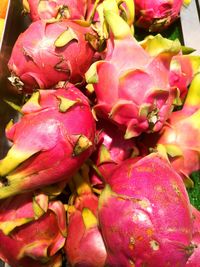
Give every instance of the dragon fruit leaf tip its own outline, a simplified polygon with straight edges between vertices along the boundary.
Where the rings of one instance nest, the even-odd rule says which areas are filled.
[[[188,94],[187,94],[184,105],[189,106],[199,106],[200,102],[200,89],[199,91],[200,83],[200,73],[197,73],[194,77],[189,88]]]
[[[123,38],[132,36],[131,30],[128,24],[116,13],[114,8],[111,8],[113,4],[114,7],[116,3],[115,2],[117,1],[111,0],[107,0],[103,2],[104,11],[104,15],[107,22],[111,28],[113,34],[116,39],[123,39]]]
[[[36,101],[35,96],[24,105],[22,109],[24,113],[21,119],[9,129],[7,130],[7,134],[12,142],[13,140],[13,145],[8,152],[7,156],[0,161],[0,171],[1,177],[0,198],[5,198],[12,195],[54,184],[63,181],[67,182],[83,163],[90,155],[94,149],[95,129],[95,122],[86,97],[78,89],[74,87],[55,89],[48,92],[44,90],[40,90],[39,106]],[[74,121],[74,115],[77,120],[72,125],[70,121]],[[33,130],[35,135],[34,140],[32,140]],[[48,154],[51,154],[50,161]],[[57,171],[55,175],[55,167]]]

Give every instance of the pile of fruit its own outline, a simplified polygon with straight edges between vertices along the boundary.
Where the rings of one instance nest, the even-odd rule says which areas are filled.
[[[14,267],[58,267],[65,266],[88,267],[198,267],[200,260],[200,211],[192,205],[187,192],[195,185],[190,174],[200,171],[200,56],[192,54],[193,49],[182,45],[178,39],[173,40],[163,37],[162,32],[178,19],[183,4],[181,0],[168,1],[112,0],[25,0],[24,7],[32,21],[25,31],[19,35],[8,62],[9,80],[16,89],[22,100],[22,105],[18,106],[6,100],[12,107],[18,110],[19,116],[9,122],[5,130],[6,136],[11,145],[5,157],[0,160],[0,259]],[[135,28],[139,31],[146,31],[146,37],[140,41],[136,40]]]

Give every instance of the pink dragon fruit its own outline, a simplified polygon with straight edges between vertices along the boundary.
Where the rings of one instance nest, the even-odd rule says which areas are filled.
[[[28,267],[26,266],[35,267],[52,267],[61,266],[62,262],[62,257],[61,250],[64,246],[67,232],[66,229],[66,213],[63,204],[57,200],[50,200],[47,195],[39,193],[39,194],[28,193],[8,198],[5,200],[1,200],[0,205],[0,258],[9,264],[13,267]]]
[[[29,190],[31,190],[62,181],[68,181],[90,155],[94,149],[95,123],[87,99],[76,87],[68,85],[68,87],[55,90],[41,90],[34,93],[30,99],[22,108],[22,112],[23,116],[19,122],[6,129],[7,138],[13,142],[12,146],[5,157],[0,162],[0,199]]]
[[[183,103],[184,101],[188,91],[188,87],[190,84],[195,75],[198,71],[200,66],[200,56],[196,55],[178,55],[173,57],[170,66],[169,80],[170,84],[172,87],[176,87],[179,89],[180,93],[180,97],[182,101]]]
[[[176,20],[178,19],[179,15],[179,13],[183,4],[183,0],[157,0],[153,1],[149,0],[135,0],[135,9],[136,17],[135,24],[139,27],[141,27],[147,30],[152,32],[157,31],[161,31],[165,29],[170,25]]]
[[[192,233],[192,222],[191,209],[188,196],[183,182],[181,178],[171,167],[165,158],[156,153],[153,153],[135,162],[135,159],[129,159],[123,162],[110,179],[110,184],[105,187],[100,196],[99,203],[99,222],[103,237],[108,252],[107,262],[108,266],[122,266],[126,267],[131,266],[139,267],[143,266],[154,267],[161,267],[174,266],[181,267],[185,266],[187,259],[194,249],[191,243]]]
[[[8,65],[9,69],[12,74],[10,78],[11,82],[20,89],[30,93],[35,89],[51,88],[60,81],[69,81],[73,83],[80,83],[84,80],[84,75],[92,62],[95,51],[88,41],[86,41],[86,37],[88,34],[95,35],[95,34],[90,27],[84,27],[75,23],[75,22],[65,20],[53,23],[49,23],[39,20],[31,24],[26,31],[19,36],[13,48],[11,56]]]
[[[125,141],[123,132],[121,132],[117,126],[109,122],[104,120],[97,121],[97,136],[98,142],[96,146],[96,150],[94,152],[91,157],[92,161],[96,166],[98,170],[97,174],[94,170],[94,174],[91,177],[91,181],[92,185],[99,186],[104,185],[105,181],[108,182],[111,175],[116,167],[123,161],[128,158],[137,156],[139,155],[139,151],[136,146],[133,138]],[[98,175],[100,171],[100,176]]]
[[[193,229],[193,234],[192,241],[195,247],[193,254],[191,255],[186,264],[186,267],[199,267],[200,259],[200,213],[196,208],[192,207],[192,212],[194,220]]]
[[[39,19],[45,20],[49,20],[53,18],[58,19],[62,18],[71,19],[84,19],[86,15],[87,7],[87,1],[85,0],[46,0],[40,1],[42,0],[25,0],[24,3],[25,8],[30,14],[32,21],[41,20]]]
[[[180,53],[181,46],[178,41],[171,41],[163,38],[159,35],[148,39],[145,49],[136,41],[132,35],[128,24],[115,13],[105,8],[105,17],[113,32],[114,39],[110,38],[106,55],[104,60],[95,62],[86,73],[86,79],[89,84],[92,84],[97,97],[97,103],[94,107],[97,116],[106,118],[117,124],[125,133],[125,138],[129,138],[140,135],[142,132],[159,131],[170,115],[178,94],[178,89],[169,85],[169,77],[170,63],[173,56]],[[157,49],[153,49],[155,44]]]
[[[71,266],[77,266],[104,267],[107,254],[101,234],[98,228],[97,213],[98,204],[98,200],[97,196],[93,193],[91,188],[88,182],[90,177],[84,177],[88,170],[82,174],[82,177],[80,173],[76,174],[73,179],[75,186],[77,192],[72,195],[71,199],[74,200],[69,203],[75,206],[70,206],[68,210],[68,233],[66,243],[64,248],[67,256],[68,261]]]
[[[165,150],[169,156],[172,165],[179,173],[183,178],[186,184],[190,185],[191,183],[189,176],[192,172],[200,170],[200,96],[199,92],[200,82],[200,75],[198,72],[194,78],[191,84],[186,98],[182,109],[178,111],[172,113],[169,119],[164,126],[160,132],[156,135],[144,135],[142,141],[146,146],[155,148],[157,144],[157,146],[162,145]]]

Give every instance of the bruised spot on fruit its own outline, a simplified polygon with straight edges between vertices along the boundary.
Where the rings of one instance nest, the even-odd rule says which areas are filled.
[[[135,243],[135,239],[132,235],[129,240],[129,249],[132,250],[134,249]]]
[[[137,241],[141,241],[144,240],[143,236],[138,236],[137,239]]]
[[[146,232],[148,236],[152,236],[154,231],[152,230],[154,229],[150,228],[146,230]]]
[[[118,233],[119,230],[118,227],[114,226],[111,226],[110,229],[111,232],[114,233]]]
[[[159,250],[160,247],[158,242],[155,240],[151,240],[150,243],[151,248],[155,251]]]
[[[59,56],[60,60],[55,66],[54,68],[56,68],[54,69],[60,72],[64,72],[68,75],[68,79],[70,78],[71,74],[71,69],[70,62],[66,60],[63,56]]]
[[[135,167],[135,171],[136,169],[138,173],[140,172],[144,173],[142,172],[153,173],[155,172],[155,169],[152,167],[142,166],[137,166],[139,167]]]
[[[181,195],[181,193],[178,186],[176,185],[178,184],[172,184],[172,186],[176,194],[179,196]]]
[[[129,261],[130,267],[135,267],[135,264],[133,260],[129,259]]]
[[[116,201],[125,201],[125,199],[123,197],[119,196],[118,195],[116,199],[118,200]]]
[[[163,192],[163,188],[161,186],[157,186],[156,185],[155,190],[159,192]]]

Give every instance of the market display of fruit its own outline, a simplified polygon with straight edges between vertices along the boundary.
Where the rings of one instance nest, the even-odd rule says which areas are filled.
[[[0,260],[14,267],[180,267],[200,267],[200,84],[200,55],[193,53],[195,49],[184,46],[178,34],[172,37],[166,32],[176,26],[183,5],[189,5],[189,1],[85,0],[22,0],[20,16],[26,20],[24,27],[14,41],[10,50],[1,53],[1,73],[4,73],[2,100],[5,106],[13,111],[6,118],[6,124],[2,132],[0,167]]]

